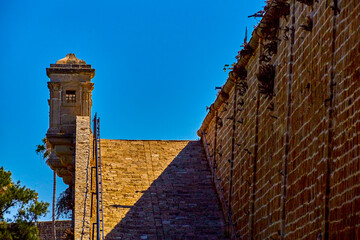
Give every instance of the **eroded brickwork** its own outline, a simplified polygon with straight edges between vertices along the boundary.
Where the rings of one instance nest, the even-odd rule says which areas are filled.
[[[270,40],[258,36],[255,52],[246,63],[248,89],[243,96],[236,89],[236,82],[230,90],[221,90],[230,96],[218,107],[213,107],[201,129],[206,132],[211,158],[215,165],[217,176],[221,183],[224,195],[228,196],[232,187],[230,198],[224,204],[230,205],[231,213],[237,234],[244,239],[360,239],[360,161],[359,157],[360,109],[360,69],[359,64],[360,40],[360,4],[358,0],[316,1],[309,6],[296,1],[290,1],[289,15],[281,18],[276,40],[278,47],[277,51],[267,63],[276,65],[274,85],[275,95],[270,99],[259,93],[257,74],[263,61],[264,47]],[[306,27],[312,18],[312,30]],[[235,116],[236,128],[231,128]],[[235,80],[230,77],[227,83]],[[217,120],[216,115],[223,121]]]

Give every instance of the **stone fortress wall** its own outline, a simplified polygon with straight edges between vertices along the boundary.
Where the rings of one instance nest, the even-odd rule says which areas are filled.
[[[252,38],[242,52],[239,60],[218,95],[198,132],[203,141],[207,140],[211,160],[226,200],[221,203],[228,207],[238,237],[245,239],[360,239],[360,91],[360,4],[358,0],[341,0],[299,1],[291,0],[288,7],[280,1],[273,1],[259,25],[252,34]],[[275,68],[275,78],[271,77]]]

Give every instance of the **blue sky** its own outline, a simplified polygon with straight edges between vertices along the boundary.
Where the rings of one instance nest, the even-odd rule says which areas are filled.
[[[0,142],[1,150],[0,165],[11,171],[14,179],[37,191],[41,200],[52,202],[52,173],[40,157],[35,154],[35,146],[40,143],[48,128],[48,97],[46,68],[68,53],[75,53],[77,57],[84,60],[95,69],[92,113],[97,112],[101,119],[101,137],[109,139],[198,139],[196,133],[206,115],[205,109],[215,100],[216,95],[215,86],[222,86],[228,75],[222,69],[224,65],[233,63],[243,41],[246,25],[249,37],[257,20],[246,18],[259,10],[264,6],[264,0],[244,1],[225,0],[201,1],[194,0],[172,1],[80,1],[0,1],[0,81],[1,85],[0,104]],[[58,193],[67,187],[58,179]],[[43,219],[50,219],[51,213]]]

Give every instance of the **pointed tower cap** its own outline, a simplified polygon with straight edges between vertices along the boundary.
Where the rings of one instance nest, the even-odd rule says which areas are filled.
[[[87,63],[83,60],[77,58],[74,53],[68,53],[65,57],[57,61],[56,64],[50,64],[50,68],[46,69],[48,77],[49,77],[50,79],[52,74],[81,74],[90,75],[90,78],[93,78],[95,74],[95,69],[91,69],[91,65],[85,64]]]
[[[56,64],[71,64],[82,65],[86,65],[86,62],[83,60],[76,58],[76,57],[74,53],[68,53],[65,58],[63,58],[57,61]]]

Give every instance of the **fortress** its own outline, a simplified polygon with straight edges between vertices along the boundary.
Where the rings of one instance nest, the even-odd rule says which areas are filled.
[[[50,166],[64,182],[73,188],[75,205],[73,220],[75,239],[92,239],[96,234],[95,166],[95,143],[101,145],[101,193],[103,233],[106,239],[360,239],[360,40],[360,4],[358,0],[290,1],[274,0],[268,2],[259,25],[255,29],[248,43],[245,39],[244,48],[240,51],[225,83],[220,90],[198,132],[201,141],[171,141],[95,140],[91,128],[91,95],[95,70],[71,53],[47,69],[49,91],[50,121],[47,138],[53,151],[48,161]]]

